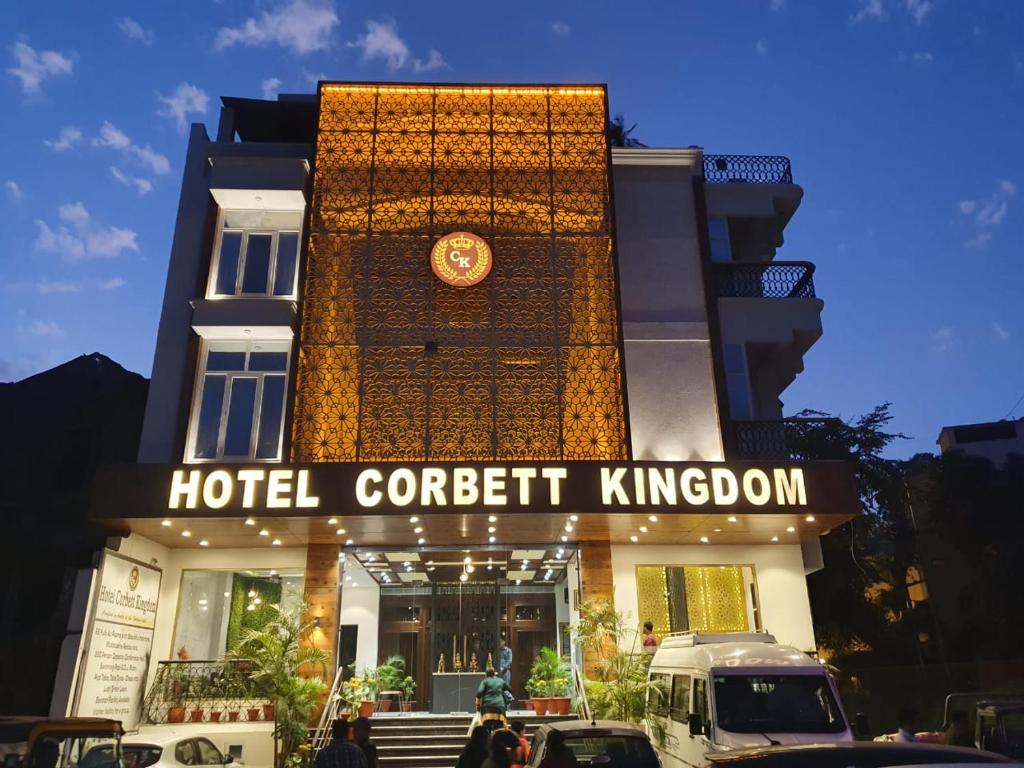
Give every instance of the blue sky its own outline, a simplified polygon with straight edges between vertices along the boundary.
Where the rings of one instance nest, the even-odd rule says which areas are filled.
[[[891,399],[898,429],[912,436],[894,455],[932,449],[941,425],[1003,418],[1024,390],[1024,313],[1021,309],[1024,229],[1024,2],[978,0],[682,0],[660,3],[333,2],[326,0],[181,0],[177,3],[82,2],[10,3],[0,44],[2,110],[0,132],[0,381],[21,378],[79,354],[97,351],[149,376],[189,122],[204,121],[215,131],[219,96],[313,91],[316,79],[607,82],[613,112],[623,112],[649,146],[701,145],[711,152],[787,154],[806,195],[777,258],[815,261],[826,334],[804,359],[807,369],[784,394],[787,414],[808,406],[850,417]]]

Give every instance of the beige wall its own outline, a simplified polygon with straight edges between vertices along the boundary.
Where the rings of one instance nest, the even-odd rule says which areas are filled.
[[[684,546],[639,545],[612,545],[611,549],[616,608],[626,616],[628,622],[639,625],[644,619],[638,616],[638,601],[636,583],[636,565],[753,565],[755,572],[763,626],[781,642],[809,652],[815,649],[812,619],[800,545],[706,545]]]

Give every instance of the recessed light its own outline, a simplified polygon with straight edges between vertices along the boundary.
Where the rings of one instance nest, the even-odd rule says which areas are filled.
[[[738,519],[734,516],[729,516],[726,520],[730,523],[736,523]]]
[[[264,528],[259,531],[259,535],[262,536],[269,536],[269,532],[268,530]]]
[[[161,525],[164,527],[170,527],[172,524],[171,520],[167,519],[163,519],[165,520],[162,520]]]
[[[639,530],[641,533],[646,533],[649,531],[648,530],[647,526],[641,526],[640,525]]]
[[[276,546],[280,546],[282,543],[280,539],[275,538],[271,541],[272,545]]]
[[[636,544],[639,540],[638,536],[634,535],[630,536],[630,541]]]
[[[471,564],[467,565],[466,565],[465,569],[467,573],[472,573],[475,571],[475,567]]]
[[[806,522],[815,522],[815,518],[816,519],[814,515],[808,515],[804,518]]]
[[[494,526],[489,526],[488,528],[488,532],[491,533],[495,533],[496,531],[496,527]]]
[[[250,526],[254,526],[257,522],[252,518],[247,518],[244,522],[245,525]]]
[[[794,526],[788,526],[786,529],[787,532],[792,533],[796,530]]]
[[[332,517],[328,519],[327,524],[332,526],[337,525],[338,520],[334,517]]]
[[[432,560],[428,560],[426,564],[429,566],[430,566],[434,565],[434,561]]]
[[[779,537],[777,536],[773,536],[771,539],[772,542],[777,542],[779,541]]]
[[[463,561],[465,564],[469,564],[472,563],[472,558],[468,556],[464,558]]]
[[[223,595],[225,597],[230,597],[230,592],[224,592]]]
[[[468,573],[464,572],[462,572],[459,577],[460,582],[465,582],[469,579]]]
[[[427,569],[427,571],[432,572],[435,570],[435,566],[429,566]]]
[[[704,544],[705,544],[709,543],[709,539],[707,536],[704,536],[700,537],[700,542]]]
[[[494,544],[496,541],[496,537],[492,535],[493,536],[489,536],[489,543]]]
[[[409,518],[409,522],[414,524],[419,522],[419,517],[417,516],[412,516]]]
[[[493,515],[488,516],[488,521],[492,523],[497,522],[497,516]]]
[[[564,527],[564,528],[566,532],[570,532],[573,530],[573,526],[571,523],[567,522]]]
[[[346,533],[346,529],[342,528],[338,528],[336,532],[336,535],[345,535]]]
[[[573,522],[577,522],[579,518],[578,519],[578,515],[574,514],[573,514],[568,518]]]
[[[715,528],[714,527],[713,532],[718,533],[722,531],[722,529],[720,528]]]
[[[403,566],[406,567],[410,566],[410,560],[409,562],[408,560],[403,562]]]
[[[417,541],[418,544],[421,545],[425,544],[426,542],[425,538],[420,537]]]
[[[657,522],[659,518],[655,515],[650,515],[648,518],[649,522]]]
[[[418,534],[423,532],[423,528],[420,526],[416,526],[418,527],[414,528],[414,533]]]
[[[353,539],[347,539],[345,543],[345,544],[350,546],[354,544],[354,543]]]
[[[516,581],[516,585],[521,585],[522,581],[521,579],[517,579]]]
[[[190,531],[186,529],[181,532],[182,537],[188,537],[192,536]]]
[[[568,542],[568,536],[564,535],[562,537],[561,535],[560,541],[564,543]]]
[[[202,539],[204,540],[200,540],[199,545],[202,547],[206,547],[210,546],[208,540]]]

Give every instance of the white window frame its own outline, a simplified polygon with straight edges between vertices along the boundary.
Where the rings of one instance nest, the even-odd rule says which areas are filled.
[[[218,213],[216,240],[208,279],[207,298],[214,299],[249,298],[266,298],[288,300],[296,300],[300,261],[302,249],[303,228],[301,219],[296,227],[225,226],[225,214],[238,213],[242,211],[220,209]],[[271,235],[271,250],[268,269],[267,290],[262,293],[247,293],[241,291],[244,275],[245,260],[248,254],[248,244],[250,235]],[[239,259],[236,271],[235,290],[230,294],[217,293],[217,287],[222,245],[225,232],[239,232],[241,236]],[[292,283],[287,294],[274,294],[280,234],[294,232],[297,236],[297,248]],[[283,211],[274,213],[290,214],[298,212]]]
[[[204,340],[200,352],[200,364],[197,369],[193,390],[185,457],[185,463],[211,463],[240,460],[262,463],[278,463],[282,461],[283,440],[287,409],[291,370],[292,342],[274,340],[230,341]],[[215,371],[212,375],[223,375],[228,379],[221,406],[218,434],[216,456],[211,458],[196,458],[195,453],[202,400],[207,373],[207,363],[210,352],[245,352],[244,369],[237,371]],[[227,418],[234,379],[257,379],[248,455],[223,455],[227,424]],[[282,400],[281,425],[275,458],[259,458],[255,456],[259,431],[264,383],[264,377],[269,376],[285,376],[285,391]],[[284,371],[248,371],[251,353],[255,352],[286,352],[286,363]],[[257,345],[261,349],[253,350]]]

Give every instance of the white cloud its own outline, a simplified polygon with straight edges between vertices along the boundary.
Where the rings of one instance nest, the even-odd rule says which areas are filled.
[[[115,257],[126,251],[138,252],[137,234],[134,230],[94,224],[87,210],[81,202],[63,204],[58,211],[59,224],[54,229],[42,220],[35,221],[39,230],[34,248],[39,251],[59,254],[65,262],[76,262]]]
[[[151,45],[154,39],[153,31],[145,29],[136,21],[130,17],[124,17],[117,22],[117,25],[120,30],[127,38],[141,42],[147,45]]]
[[[44,145],[57,152],[61,152],[71,149],[81,141],[83,135],[81,130],[74,126],[67,126],[62,128],[55,139],[43,141]]]
[[[929,334],[931,349],[938,353],[944,353],[950,351],[957,345],[958,341],[955,330],[949,326],[944,326]]]
[[[367,32],[355,41],[347,44],[351,47],[361,48],[364,61],[370,61],[376,59],[383,59],[390,70],[394,71],[402,68],[409,58],[410,52],[408,47],[398,34],[394,21],[366,21]]]
[[[258,17],[250,17],[237,27],[225,27],[220,29],[216,37],[215,48],[221,50],[237,45],[256,46],[280,45],[300,55],[328,49],[331,44],[332,32],[339,22],[332,0],[287,0],[271,10],[261,12]]]
[[[158,93],[157,97],[165,106],[156,114],[175,120],[179,133],[185,132],[188,114],[206,114],[210,98],[202,89],[186,82],[181,82],[171,96],[163,96]]]
[[[1004,342],[1009,341],[1010,334],[999,322],[992,322],[992,332],[997,341]]]
[[[308,84],[315,87],[321,81],[328,79],[326,74],[322,71],[313,72],[303,68],[303,77]]]
[[[919,26],[934,7],[931,0],[904,0],[904,6],[906,10],[912,17]]]
[[[132,176],[125,173],[115,166],[110,166],[110,171],[113,177],[120,183],[130,187],[134,187],[138,194],[142,196],[153,190],[153,184],[147,178]]]
[[[549,26],[549,30],[552,35],[558,37],[568,37],[571,32],[571,28],[569,24],[563,21],[552,21]]]
[[[881,0],[860,0],[861,8],[850,18],[856,23],[868,20],[880,20],[886,17],[885,10]]]
[[[10,49],[16,64],[6,70],[20,81],[23,94],[34,95],[39,93],[43,81],[49,78],[72,74],[76,54],[64,55],[56,51],[37,51],[23,41],[18,41]]]
[[[65,330],[60,324],[55,321],[47,321],[35,319],[26,325],[22,325],[19,330],[28,335],[53,339],[62,338],[65,334]]]
[[[126,286],[128,281],[120,277],[113,277],[111,278],[97,281],[97,286],[102,290],[113,290]]]
[[[767,40],[763,39],[760,39],[756,41],[754,48],[756,53],[760,55],[766,55],[768,50]]]
[[[912,54],[912,58],[915,63],[925,64],[933,62],[934,57],[931,52],[923,51],[917,51]]]
[[[100,129],[99,136],[92,140],[93,146],[110,148],[120,151],[139,164],[157,175],[167,175],[170,171],[170,164],[167,158],[154,150],[148,145],[141,147],[133,142],[125,133],[108,121],[105,121]]]
[[[51,294],[60,294],[77,293],[81,291],[81,286],[77,283],[69,281],[51,281],[46,278],[41,278],[33,284],[33,287],[38,293],[46,295]]]
[[[272,100],[276,98],[281,84],[281,80],[275,77],[263,80],[261,86],[263,99],[268,100]]]
[[[6,180],[3,185],[11,198],[16,201],[23,199],[23,192],[17,182],[13,180]]]
[[[450,67],[444,59],[441,53],[435,49],[429,49],[426,61],[417,58],[413,60],[413,68],[415,72],[427,72],[442,69],[449,69]]]
[[[1016,194],[1016,186],[1012,181],[1005,179],[997,182],[995,190],[985,198],[961,200],[958,204],[958,209],[962,216],[968,217],[975,233],[964,242],[966,246],[973,249],[980,249],[988,245],[992,238],[994,228],[1002,224],[1008,214],[1010,201]]]

